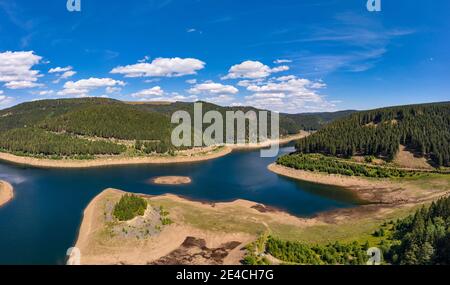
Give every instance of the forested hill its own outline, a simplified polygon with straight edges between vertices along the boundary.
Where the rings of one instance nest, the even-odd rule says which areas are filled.
[[[192,114],[194,103],[128,103],[116,100],[101,98],[82,98],[80,99],[63,99],[28,102],[0,111],[0,151],[11,152],[19,155],[46,156],[72,156],[115,155],[130,151],[130,146],[134,145],[132,153],[148,153],[157,152],[164,153],[174,149],[170,143],[171,130],[174,126],[170,122],[172,113],[179,110],[185,110]],[[281,114],[280,134],[284,135],[297,133],[301,130],[308,130],[318,128],[335,117],[329,113],[325,115],[315,114],[298,116]],[[222,107],[204,102],[203,111],[216,110],[221,112],[241,110],[245,112],[250,110],[259,111],[251,107]]]
[[[437,166],[450,166],[450,102],[439,103],[393,107],[355,113],[345,118],[337,120],[326,126],[316,133],[309,137],[301,140],[297,143],[297,152],[308,153],[320,153],[328,155],[349,157],[355,155],[374,155],[391,161],[399,149],[400,145],[404,145],[415,154],[429,159]]]
[[[316,113],[285,114],[284,113],[280,114],[280,133],[283,135],[294,134],[298,133],[302,130],[312,131],[319,130],[327,124],[333,121],[347,116],[357,111],[348,110],[347,111]],[[174,112],[180,110],[188,111],[192,116],[194,109],[194,103],[182,102],[174,102],[176,103],[168,104],[143,103],[135,105],[143,109],[165,114],[169,116]],[[260,109],[246,106],[238,107],[225,107],[205,102],[203,102],[203,112],[205,112],[213,110],[218,111],[224,115],[228,111],[236,111],[240,110],[244,112],[251,111],[259,111]]]

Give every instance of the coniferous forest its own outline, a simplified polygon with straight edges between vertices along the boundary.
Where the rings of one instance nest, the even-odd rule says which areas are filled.
[[[313,245],[295,241],[287,241],[271,236],[261,238],[247,248],[247,254],[243,261],[244,264],[270,264],[269,260],[262,256],[269,254],[283,263],[290,264],[324,265],[366,265],[369,259],[367,251],[371,246],[376,246],[382,251],[382,264],[403,265],[450,265],[450,196],[434,202],[428,207],[424,207],[409,217],[396,221],[387,222],[380,229],[373,233],[379,240],[378,244],[370,245],[368,241],[347,243],[336,242],[323,245]],[[265,254],[254,254],[258,247]]]
[[[329,124],[316,133],[298,142],[296,146],[299,153],[319,153],[334,156],[350,157],[354,155],[373,155],[388,160],[392,160],[402,144],[417,155],[426,157],[436,166],[450,166],[450,103],[438,103],[434,104],[415,105],[386,108],[370,111],[358,112]]]
[[[114,155],[121,154],[127,151],[144,155],[155,153],[170,154],[176,150],[170,142],[171,132],[174,126],[170,122],[173,112],[183,110],[193,115],[193,103],[185,103],[181,102],[160,104],[146,103],[139,104],[127,103],[116,100],[101,98],[82,98],[72,99],[45,100],[25,103],[0,111],[0,151],[9,152],[19,155],[59,158],[64,157],[90,158],[96,155]],[[280,133],[285,135],[296,133],[304,129],[315,129],[352,111],[348,112],[291,115],[281,114]],[[223,107],[208,103],[204,103],[203,113],[214,109],[225,115],[226,111],[258,111],[258,109],[247,107]]]

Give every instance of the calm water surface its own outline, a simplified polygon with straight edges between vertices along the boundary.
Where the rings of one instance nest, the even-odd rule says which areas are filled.
[[[0,264],[63,264],[66,250],[74,244],[82,217],[82,212],[91,200],[103,190],[110,187],[132,192],[158,195],[166,193],[172,193],[196,200],[222,202],[245,199],[269,205],[299,216],[311,216],[320,212],[338,208],[346,208],[358,205],[359,201],[350,193],[339,188],[300,182],[279,176],[268,171],[267,167],[274,159],[259,157],[259,151],[240,151],[215,160],[186,165],[150,165],[110,167],[91,169],[37,169],[0,163],[0,178],[13,184],[15,191],[15,199],[0,209]],[[181,186],[159,186],[146,183],[149,178],[166,175],[190,176],[193,180],[193,184]],[[288,153],[293,148],[285,147],[281,150]]]

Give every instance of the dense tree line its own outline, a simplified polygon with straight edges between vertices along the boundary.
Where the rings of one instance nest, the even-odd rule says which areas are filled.
[[[155,153],[160,154],[164,154],[168,153],[173,154],[176,148],[169,142],[165,141],[145,141],[137,140],[135,144],[135,149],[142,152],[146,154],[151,154]]]
[[[320,153],[335,156],[372,155],[392,160],[398,151],[401,143],[417,154],[428,158],[438,166],[450,166],[450,103],[431,104],[395,107],[355,113],[347,118],[338,120],[328,125],[318,132],[307,138],[300,140],[296,146],[298,151],[304,153]]]
[[[56,132],[66,132],[78,135],[107,138],[112,138],[128,140],[168,140],[171,132],[171,125],[168,117],[155,113],[142,111],[137,109],[133,106],[124,104],[116,105],[96,105],[73,111],[63,115],[42,121],[39,126],[45,129]]]
[[[53,118],[72,111],[95,105],[111,105],[124,104],[119,101],[103,98],[79,98],[75,99],[67,99],[45,100],[22,103],[16,106],[6,109],[0,111],[0,132],[12,129],[35,126],[45,119]]]
[[[132,219],[138,216],[143,216],[147,208],[148,204],[146,200],[136,195],[132,194],[126,194],[121,197],[120,201],[116,204],[113,210],[113,215],[120,221],[127,221]]]
[[[175,149],[170,141],[171,131],[174,126],[170,124],[170,119],[174,111],[185,110],[193,116],[195,104],[179,102],[168,104],[130,104],[115,100],[104,98],[79,98],[70,99],[45,100],[23,103],[8,109],[0,110],[0,134],[2,139],[1,147],[3,151],[15,152],[16,154],[53,156],[56,158],[64,156],[91,156],[97,154],[118,154],[126,151],[124,146],[106,142],[84,140],[76,136],[98,137],[109,139],[119,139],[135,141],[135,149],[140,153],[146,154],[157,153],[172,153]],[[281,114],[280,134],[296,133],[303,129],[314,129],[347,113],[340,113],[327,113],[291,115]],[[226,111],[260,111],[251,107],[224,107],[204,102],[203,113],[214,110],[219,112],[225,117]],[[204,129],[209,126],[203,125]]]
[[[116,155],[125,151],[126,147],[124,146],[104,141],[91,141],[74,137],[69,135],[61,134],[53,134],[37,128],[23,128],[19,129],[15,129],[0,133],[0,147],[2,150],[19,154],[31,155],[54,156],[52,155],[63,156],[88,156],[105,154],[103,155]]]
[[[278,158],[277,163],[284,166],[300,170],[313,171],[321,172],[331,174],[337,174],[349,176],[357,176],[377,178],[404,177],[413,175],[416,173],[412,171],[406,171],[398,169],[364,165],[362,164],[353,163],[340,160],[333,157],[326,156],[319,154],[292,154],[288,155],[285,155]]]
[[[388,258],[393,264],[426,265],[435,264],[450,265],[450,197],[446,197],[434,203],[428,208],[423,208],[411,216],[403,220],[397,222],[394,227],[393,236],[393,244],[388,252]]]
[[[321,113],[295,114],[280,114],[280,135],[296,134],[303,130],[317,130],[321,128],[325,125],[333,121],[355,112],[353,111],[339,111],[341,112]],[[137,106],[138,108],[171,116],[173,112],[181,110],[187,112],[193,116],[194,112],[194,103],[180,102],[176,102],[171,104],[141,104]],[[203,113],[210,111],[218,111],[225,119],[226,112],[230,111],[234,112],[238,111],[242,111],[245,113],[249,111],[253,111],[258,112],[262,110],[256,108],[247,106],[233,107],[225,107],[217,105],[211,103],[203,102]],[[268,120],[268,131],[270,131],[270,114]]]
[[[400,265],[450,265],[450,196],[432,203],[431,206],[422,208],[409,217],[396,221],[386,222],[372,234],[379,239],[379,243],[375,245],[382,251],[382,262],[387,264]],[[288,263],[315,265],[333,264],[346,265],[363,265],[367,263],[368,259],[367,251],[370,246],[368,242],[362,243],[356,242],[345,244],[337,242],[324,245],[314,245],[293,241],[286,241],[273,237],[262,237],[247,247],[247,254],[243,261],[244,264],[253,265],[270,264],[269,260],[264,255],[269,254],[283,262]]]

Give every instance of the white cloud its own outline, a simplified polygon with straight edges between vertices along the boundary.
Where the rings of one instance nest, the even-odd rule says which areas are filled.
[[[39,87],[45,86],[43,84],[35,83],[37,82],[25,81],[9,81],[11,82],[7,82],[4,86],[10,89],[23,89]]]
[[[260,108],[273,110],[281,112],[296,113],[307,111],[310,112],[334,110],[335,106],[334,103],[326,101],[324,97],[319,92],[319,90],[325,88],[326,84],[321,81],[314,82],[307,79],[303,79],[292,76],[286,76],[284,77],[274,78],[262,85],[250,85],[246,89],[254,94],[245,97],[245,104]]]
[[[278,81],[287,81],[296,79],[297,77],[293,75],[290,75],[286,76],[282,76],[275,79]]]
[[[232,66],[229,71],[228,75],[222,78],[223,80],[230,79],[237,79],[241,78],[246,79],[252,79],[265,78],[269,76],[273,73],[275,73],[289,70],[289,66],[279,66],[274,68],[270,68],[270,67],[258,61],[245,61],[240,64]]]
[[[56,84],[60,82],[61,80],[70,78],[71,77],[78,73],[72,69],[74,68],[72,66],[68,66],[66,67],[59,67],[53,68],[48,71],[49,74],[58,74],[58,78],[52,82]]]
[[[0,54],[0,82],[4,82],[7,88],[16,89],[22,88],[21,86],[25,86],[23,88],[29,88],[36,87],[37,83],[35,83],[40,76],[39,71],[35,70],[32,70],[33,66],[40,63],[42,57],[35,55],[33,51],[26,51],[16,52],[7,51]]]
[[[110,86],[106,87],[106,93],[110,94],[117,93],[123,90],[121,89],[123,88],[117,87],[111,87]]]
[[[237,85],[243,87],[247,87],[251,85],[259,85],[265,82],[265,81],[262,77],[261,79],[247,80],[243,80],[239,81]]]
[[[139,98],[140,101],[149,101],[156,102],[154,101],[168,102],[172,102],[181,101],[186,102],[190,101],[193,102],[198,100],[198,97],[194,95],[188,96],[181,95],[177,92],[167,93],[159,86],[155,86],[155,87],[149,89],[145,89],[140,91],[130,95],[135,98]]]
[[[194,28],[191,28],[187,30],[187,33],[190,33],[198,31]]]
[[[69,81],[64,84],[64,89],[58,92],[58,95],[69,95],[84,96],[88,96],[90,91],[100,88],[114,87],[119,86],[125,86],[126,84],[125,82],[108,78],[88,78],[90,79],[85,79],[74,82],[75,81]]]
[[[199,84],[197,84],[187,91],[191,94],[200,95],[200,94],[209,95],[227,95],[225,94],[232,95],[236,94],[240,91],[235,87],[230,85],[225,85],[218,83],[207,81],[207,82]]]
[[[144,55],[144,58],[140,60],[138,60],[138,63],[144,63],[150,60],[150,57],[146,55],[145,57]]]
[[[276,64],[291,63],[292,63],[292,60],[282,59],[278,59],[273,62]]]
[[[53,68],[48,71],[48,73],[63,73],[69,71],[70,71],[74,68],[72,66],[69,66],[65,67],[59,67]]]
[[[3,94],[3,91],[0,90],[0,102],[0,106],[4,106],[9,105],[13,102],[14,102],[14,98],[2,95],[1,94]]]
[[[159,86],[156,86],[151,88],[142,90],[138,92],[132,94],[131,96],[137,98],[142,98],[155,97],[160,97],[164,96],[165,93],[163,89]]]
[[[204,99],[207,102],[213,103],[219,105],[228,105],[234,101],[235,99],[235,97],[227,95],[221,95],[213,97],[208,97]]]
[[[66,79],[71,77],[73,76],[78,72],[72,71],[67,71],[63,73],[60,78],[62,79]]]
[[[51,95],[54,94],[54,91],[52,90],[44,90],[37,93],[41,96]]]
[[[188,75],[192,75],[197,73],[197,71],[201,70],[205,67],[205,63],[197,59],[191,58],[158,58],[152,61],[151,63],[145,62],[138,63],[133,65],[121,66],[115,68],[110,72],[113,74],[121,74],[127,77],[178,77]]]
[[[197,79],[189,79],[191,80],[186,80],[186,83],[191,84],[196,84],[197,83]]]

